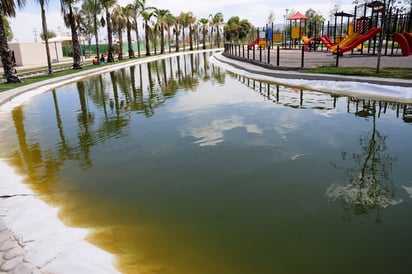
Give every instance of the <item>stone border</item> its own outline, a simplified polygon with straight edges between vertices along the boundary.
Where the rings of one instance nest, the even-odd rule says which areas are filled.
[[[302,69],[295,69],[280,67],[279,68],[263,63],[234,56],[223,52],[223,53],[214,55],[215,58],[221,62],[229,65],[238,69],[241,69],[253,74],[258,74],[272,77],[290,79],[319,80],[336,81],[361,82],[382,85],[393,85],[405,87],[412,87],[412,80],[400,79],[386,78],[355,76],[340,75],[307,73],[299,72]]]

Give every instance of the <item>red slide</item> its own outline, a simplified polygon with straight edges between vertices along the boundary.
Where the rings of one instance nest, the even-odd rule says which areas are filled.
[[[324,43],[327,48],[329,49],[334,45],[328,36],[329,35],[325,35],[323,36],[320,35],[318,36],[320,40]]]
[[[412,34],[407,32],[403,32],[403,34],[402,35],[406,38],[407,42],[408,40],[409,50],[411,53],[412,55]]]
[[[248,45],[248,49],[251,49],[254,45],[258,44],[259,40],[259,38],[258,38],[249,44]]]
[[[412,54],[412,45],[409,45],[408,41],[405,35],[403,35],[400,33],[394,33],[394,38],[393,36],[394,41],[398,43],[400,46],[402,51],[402,55],[404,56],[408,56],[408,55]]]
[[[375,36],[380,32],[383,30],[380,28],[375,27],[373,28],[372,28],[364,34],[363,35],[359,35],[358,37],[348,44],[339,48],[339,54],[343,54],[344,52],[349,51],[355,48],[360,44],[371,38]]]

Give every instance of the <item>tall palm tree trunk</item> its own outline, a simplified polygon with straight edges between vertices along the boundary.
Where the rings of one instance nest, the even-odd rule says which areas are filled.
[[[164,32],[164,28],[162,24],[161,29],[161,47],[160,54],[164,54],[165,42]]]
[[[42,24],[42,28],[45,42],[46,52],[48,67],[48,74],[51,74],[52,72],[52,68],[51,61],[49,44],[48,37],[47,22],[46,17],[46,13],[44,7],[44,1],[40,1],[41,10]]]
[[[175,39],[176,43],[175,48],[176,48],[176,52],[179,52],[179,30],[177,25],[175,28]]]
[[[129,58],[134,58],[134,52],[132,43],[131,30],[131,23],[129,19],[127,19],[127,26],[126,24],[127,29],[127,33],[128,47],[128,52]]]
[[[118,60],[123,60],[123,41],[122,28],[120,24],[119,23],[118,30],[118,37],[119,41],[118,46]]]
[[[3,20],[1,20],[1,15],[0,17],[0,51],[1,61],[3,65],[4,73],[4,77],[6,78],[6,82],[9,83],[17,83],[22,82],[18,76],[15,68],[15,64],[12,57],[12,52],[9,48],[6,34],[5,33],[4,25],[3,24]]]
[[[100,57],[100,52],[98,40],[99,40],[98,35],[97,18],[97,14],[94,14],[93,20],[94,28],[94,32],[96,47],[96,54],[99,59]]]
[[[192,51],[193,51],[193,29],[191,23],[189,26],[189,50]]]
[[[136,29],[136,38],[137,44],[138,58],[140,58],[140,39],[139,35],[138,26],[137,19],[135,19]]]
[[[110,13],[108,8],[106,8],[106,20],[108,36],[108,62],[114,62],[114,57],[113,55],[114,51],[113,44],[112,31],[113,33],[112,28],[110,20]]]
[[[73,69],[81,69],[81,54],[80,45],[77,32],[76,21],[74,20],[74,16],[72,7],[70,4],[69,9],[69,17],[71,32],[72,37],[73,57]]]
[[[150,29],[148,25],[148,20],[145,20],[145,38],[146,44],[145,42],[146,46],[146,56],[150,56],[150,43],[149,41]]]

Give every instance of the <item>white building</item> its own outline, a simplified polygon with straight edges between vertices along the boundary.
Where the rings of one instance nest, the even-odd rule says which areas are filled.
[[[47,66],[47,59],[46,52],[45,43],[10,43],[9,47],[14,53],[16,65],[17,67],[22,66],[30,66],[43,65]],[[54,39],[49,39],[49,43],[50,55],[52,63],[57,63],[63,59],[62,42],[58,40],[53,38]]]

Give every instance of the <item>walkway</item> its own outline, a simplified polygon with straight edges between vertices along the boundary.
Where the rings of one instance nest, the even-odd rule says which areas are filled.
[[[362,82],[383,85],[392,85],[408,87],[412,87],[412,80],[373,77],[353,76],[348,76],[344,75],[304,73],[299,70],[293,69],[291,66],[297,67],[300,59],[299,51],[295,50],[285,50],[286,54],[282,52],[283,59],[287,56],[290,61],[288,66],[279,67],[269,66],[254,61],[249,62],[233,56],[223,53],[216,54],[215,58],[221,62],[229,65],[237,69],[241,69],[249,73],[277,78],[295,79],[316,80],[341,81]],[[340,67],[376,67],[377,56],[344,55],[341,59]],[[395,67],[412,68],[412,55],[407,57],[393,56],[381,56],[381,68],[390,67]],[[330,53],[322,52],[311,52],[305,56],[305,63],[311,62],[311,67],[317,67],[334,57]]]
[[[277,57],[277,49],[276,47],[269,50],[265,49],[255,49],[255,55],[253,58],[253,50],[247,50],[246,46],[243,48],[240,46],[235,49],[228,50],[231,54],[233,56],[241,57],[245,59],[260,61],[263,63],[268,63],[275,68],[279,63],[279,68],[284,69],[298,69],[302,67],[302,49],[279,49],[279,60]],[[345,53],[339,57],[338,64],[339,67],[369,67],[376,68],[378,60],[378,56],[376,55],[361,54],[357,52],[352,53]],[[333,55],[330,51],[304,51],[303,66],[305,68],[313,68],[323,66],[336,66],[336,55]],[[388,67],[393,67],[412,68],[412,55],[408,56],[403,56],[399,54],[394,56],[386,55],[381,55],[381,68]]]
[[[34,265],[30,263],[25,260],[25,252],[23,248],[19,243],[12,231],[9,230],[5,225],[2,219],[0,219],[0,273],[17,274],[41,274],[40,270]]]

